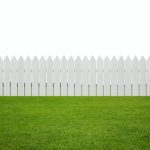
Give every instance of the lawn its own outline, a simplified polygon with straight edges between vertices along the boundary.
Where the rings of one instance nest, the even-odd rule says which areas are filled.
[[[0,150],[54,150],[102,150],[139,150],[150,150],[150,97],[0,97]]]

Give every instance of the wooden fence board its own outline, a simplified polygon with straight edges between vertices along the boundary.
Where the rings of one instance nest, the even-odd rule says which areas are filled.
[[[124,61],[122,57],[120,57],[118,61],[118,96],[124,96],[125,95],[124,90]]]
[[[103,61],[101,57],[99,57],[97,61],[97,96],[103,96],[104,92],[103,91],[103,83],[104,85],[103,80]]]
[[[139,62],[137,58],[138,57],[135,57],[132,62],[132,95],[135,96],[139,96]]]
[[[54,61],[54,96],[60,96],[60,61],[58,57],[56,57]]]
[[[53,61],[51,57],[50,56],[47,60],[47,73],[46,71],[47,75],[47,96],[53,96],[54,95],[53,82]]]
[[[92,96],[96,96],[97,92],[96,94],[96,61],[94,57],[91,58],[89,64],[90,62],[89,67],[89,95]]]
[[[110,96],[110,61],[108,57],[107,56],[104,60],[104,96]]]
[[[10,96],[11,91],[10,90],[10,61],[8,57],[7,56],[4,60],[4,96]]]
[[[61,61],[61,96],[67,96],[67,61],[65,57],[63,57]]]
[[[43,56],[40,60],[39,69],[39,95],[41,96],[45,96],[46,94],[46,61],[44,57]]]
[[[146,96],[146,61],[144,57],[142,57],[140,61],[140,96]]]
[[[39,94],[39,62],[37,58],[38,57],[34,57],[33,61],[32,62],[32,96],[38,96]]]
[[[11,60],[11,96],[17,96],[18,92],[17,93],[18,89],[17,87],[18,79],[18,63],[16,58],[14,56]]]
[[[89,63],[87,57],[84,57],[83,61],[82,62],[82,96],[88,96],[89,94],[88,86],[89,84]]]
[[[32,65],[31,67],[32,63],[31,65],[31,59],[28,57],[27,57],[24,64],[25,74],[24,73],[25,87],[25,96],[31,96],[32,92],[31,94],[31,85],[32,77],[31,79],[32,75],[31,77],[32,73],[31,75],[32,71],[31,73]]]
[[[111,73],[110,71],[111,75],[111,96],[117,96],[117,92],[118,94],[117,89],[117,73],[118,75],[117,71],[118,71],[117,61],[115,57],[113,57],[111,61]]]
[[[71,56],[68,61],[68,96],[74,96],[75,95],[74,92],[74,60]]]
[[[18,96],[24,96],[24,60],[21,56],[18,61]]]
[[[82,74],[81,70],[82,72],[82,63],[80,58],[78,56],[75,62],[75,96],[81,96],[81,86]]]
[[[125,96],[132,96],[132,92],[131,85],[132,87],[131,82],[132,84],[131,79],[131,74],[132,76],[131,72],[132,74],[131,70],[132,72],[131,68],[132,62],[131,64],[131,59],[128,57],[125,62],[125,77],[124,75],[125,79]]]
[[[1,57],[0,58],[0,96],[3,96],[3,61]]]

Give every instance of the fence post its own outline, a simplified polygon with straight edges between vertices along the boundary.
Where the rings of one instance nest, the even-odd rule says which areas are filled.
[[[1,57],[0,58],[0,96],[3,96],[3,61]]]
[[[125,95],[124,90],[124,59],[121,57],[120,56],[118,63],[118,96],[124,96]]]
[[[17,96],[17,89],[18,75],[18,63],[15,57],[14,56],[11,60],[11,96]]]
[[[67,61],[65,57],[63,57],[61,61],[61,96],[67,96]]]
[[[68,61],[68,96],[74,96],[74,61],[72,57],[70,57]]]
[[[110,61],[108,57],[107,56],[104,60],[104,96],[110,96]]]
[[[132,95],[135,96],[139,96],[139,62],[136,56],[132,61]]]
[[[56,57],[54,61],[54,96],[60,96],[60,61],[58,57]]]
[[[132,72],[131,68],[132,62],[131,64],[131,59],[128,57],[125,62],[125,96],[132,96],[131,82],[131,70]]]
[[[97,96],[103,96],[103,83],[104,85],[103,80],[103,61],[101,57],[99,57],[97,61]]]
[[[10,92],[11,94],[10,89],[10,61],[8,57],[7,56],[4,60],[4,96],[10,96]]]
[[[90,75],[89,82],[90,87],[89,91],[89,95],[92,96],[96,96],[97,92],[96,94],[96,61],[94,57],[91,57],[89,64],[89,77]]]
[[[146,96],[146,61],[144,57],[142,57],[140,61],[140,96]]]
[[[47,73],[46,71],[47,75],[47,96],[53,96],[53,90],[54,92],[53,85],[53,61],[51,57],[50,56],[47,60]]]
[[[118,79],[117,74],[118,69],[117,62],[117,61],[115,57],[113,57],[111,61],[111,73],[110,71],[111,75],[111,96],[117,96],[117,77]]]
[[[32,96],[38,96],[39,94],[39,90],[38,86],[39,80],[39,62],[37,58],[38,57],[34,57],[33,61],[32,62]]]
[[[39,85],[40,83],[39,88],[39,95],[42,96],[46,96],[46,61],[44,57],[43,56],[40,60],[40,64],[39,67],[40,65],[39,70]]]
[[[18,96],[24,96],[24,59],[21,57],[20,56],[18,63]]]
[[[78,56],[75,62],[75,96],[81,96],[81,86],[82,72],[82,65],[81,60]]]
[[[31,69],[31,60],[28,56],[25,61],[24,67],[25,69],[25,73],[24,77],[25,81],[25,96],[31,96],[31,92],[32,94],[31,89],[31,80],[32,82],[31,76],[31,72],[32,74]]]
[[[146,67],[147,73],[147,96],[150,96],[150,56],[147,61],[147,69]]]

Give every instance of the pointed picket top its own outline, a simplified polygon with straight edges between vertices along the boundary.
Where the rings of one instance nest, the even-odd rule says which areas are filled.
[[[125,68],[131,68],[131,62],[132,62],[130,57],[128,56],[125,62]]]
[[[118,67],[119,65],[120,64],[124,64],[124,60],[122,56],[121,56],[118,61]]]
[[[7,55],[4,60],[4,65],[7,66],[7,65],[10,66],[10,61]]]
[[[32,70],[38,70],[39,68],[39,62],[37,57],[36,56],[33,58],[32,65]]]
[[[40,60],[41,62],[45,62],[45,58],[42,56]]]
[[[0,71],[4,70],[3,69],[3,61],[1,57],[0,58]]]
[[[149,63],[150,61],[150,55],[147,60]]]
[[[53,70],[53,62],[52,57],[48,57],[47,62],[47,71],[49,71]]]
[[[98,67],[102,67],[103,69],[103,59],[100,57],[98,57],[97,61],[97,65]]]
[[[38,62],[38,58],[35,56],[33,59],[33,63],[37,63]]]
[[[134,62],[138,62],[138,58],[135,56],[133,60]]]
[[[54,60],[54,70],[55,68],[56,67],[60,67],[60,60],[57,55],[56,58]]]
[[[24,66],[24,60],[22,56],[21,56],[18,61],[18,65],[21,67],[19,68],[23,68]]]
[[[104,60],[104,63],[105,69],[109,69],[110,65],[110,61],[107,55]]]
[[[139,70],[139,62],[137,57],[135,56],[132,62],[132,68],[133,72],[138,72]],[[134,78],[134,77],[133,76],[133,78]]]
[[[90,60],[90,70],[96,70],[96,61],[94,57],[92,56]]]
[[[53,62],[52,57],[50,55],[47,60],[47,62],[51,62],[49,63]]]
[[[117,61],[116,57],[113,57],[111,60],[111,67],[115,67],[116,70],[117,67]]]
[[[74,60],[72,56],[71,56],[68,61],[68,69],[70,70],[74,70]]]
[[[77,70],[81,70],[82,69],[81,65],[81,61],[80,57],[77,57],[75,64],[76,71]]]
[[[11,62],[16,62],[17,60],[15,56],[13,56],[11,60]]]
[[[88,64],[89,62],[87,57],[84,57],[83,61],[82,62],[83,67],[82,70],[88,70]]]
[[[46,61],[44,57],[41,57],[40,62],[40,70],[46,70]]]
[[[142,64],[141,69],[143,65],[144,67],[146,65],[146,61],[144,57],[142,56],[140,60],[140,64],[141,66]]]
[[[67,66],[67,60],[65,56],[63,56],[63,58],[61,60],[61,68],[66,68]]]
[[[46,61],[44,57],[42,56],[40,60],[40,69],[43,70],[44,69],[45,71],[46,67]]]
[[[24,68],[25,66],[25,70],[31,70],[31,60],[29,56],[25,59]]]
[[[12,68],[10,69],[17,69],[17,61],[16,57],[13,57],[11,60],[11,66]]]
[[[18,69],[20,70],[24,70],[24,61],[23,57],[20,57],[18,61]]]

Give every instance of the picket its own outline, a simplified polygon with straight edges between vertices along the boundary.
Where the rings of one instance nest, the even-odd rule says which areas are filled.
[[[38,96],[39,94],[39,62],[37,58],[38,57],[34,57],[33,61],[32,62],[32,96]]]
[[[150,56],[147,60],[147,66],[146,70],[147,76],[147,96],[150,96]]]
[[[60,61],[58,57],[56,57],[54,61],[54,96],[60,96]]]
[[[121,56],[118,61],[114,56],[110,61],[107,56],[103,61],[100,56],[96,61],[93,56],[89,61],[86,56],[82,61],[78,56],[75,62],[72,56],[68,60],[64,57],[60,60],[57,56],[54,61],[50,56],[46,61],[43,56],[39,61],[36,56],[32,61],[28,56],[25,61],[21,56],[18,61],[14,56],[10,61],[7,56],[4,60],[0,58],[0,96],[35,96],[150,96],[150,57],[146,60],[143,56],[139,61],[137,57],[131,60],[129,56],[125,61]]]
[[[11,91],[10,90],[10,61],[8,57],[5,57],[4,62],[4,96],[10,96]]]
[[[39,96],[45,96],[46,94],[46,61],[44,57],[43,56],[40,60],[39,69]]]
[[[146,96],[146,61],[144,57],[143,56],[140,60],[140,96]]]
[[[82,74],[81,70],[82,72],[82,65],[81,60],[78,56],[75,62],[75,96],[81,96],[81,86]]]
[[[132,91],[131,86],[132,88],[131,81],[131,70],[132,72],[131,67],[132,63],[130,57],[127,57],[126,61],[125,62],[125,71],[124,75],[125,87],[125,96],[132,96]]]
[[[61,61],[61,96],[67,96],[67,61],[65,57],[63,57]]]
[[[104,96],[110,96],[110,61],[108,57],[107,56],[104,60]]]
[[[46,70],[47,78],[47,96],[53,96],[54,95],[53,84],[53,61],[51,57],[50,56],[47,60],[47,72]]]
[[[97,61],[97,96],[103,96],[104,92],[103,91],[103,83],[104,85],[103,80],[103,61],[101,57],[99,57]]]
[[[124,96],[125,92],[124,94],[124,61],[122,57],[120,57],[118,61],[118,96]]]
[[[89,68],[87,56],[86,58],[85,56],[82,62],[82,96],[88,96],[89,94],[88,90],[89,80]]]
[[[31,73],[31,68],[32,70],[31,66],[32,68],[31,63],[31,59],[28,57],[27,57],[24,64],[24,70],[25,70],[24,74],[25,88],[25,96],[31,96],[31,83],[32,79],[31,76],[32,78]]]
[[[117,61],[115,57],[113,57],[111,61],[111,73],[110,71],[111,75],[111,96],[117,96],[117,92],[118,94],[117,89],[117,72],[118,70],[117,65]]]
[[[135,57],[132,62],[132,95],[135,96],[139,96],[139,62],[137,58],[138,57]]]
[[[24,96],[24,59],[21,57],[20,56],[18,63],[18,96]]]
[[[89,64],[89,96],[96,96],[97,92],[96,91],[96,60],[93,58],[95,57],[91,57]]]
[[[74,96],[74,61],[73,57],[70,57],[68,61],[68,96]]]
[[[1,57],[0,58],[0,96],[3,96],[3,61]]]
[[[11,96],[17,96],[18,92],[17,86],[18,80],[17,76],[18,78],[18,63],[16,58],[14,56],[11,60]]]

